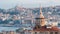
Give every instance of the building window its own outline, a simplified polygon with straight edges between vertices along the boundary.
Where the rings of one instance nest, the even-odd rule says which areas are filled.
[[[31,32],[26,33],[29,34],[31,34]]]
[[[48,34],[48,32],[45,32],[45,34]]]
[[[37,32],[34,33],[37,34]]]
[[[50,32],[50,34],[53,34],[53,32]]]
[[[24,32],[21,32],[21,34],[24,34]]]
[[[55,34],[58,34],[58,32],[55,32]]]
[[[40,34],[45,34],[45,32],[40,32]]]

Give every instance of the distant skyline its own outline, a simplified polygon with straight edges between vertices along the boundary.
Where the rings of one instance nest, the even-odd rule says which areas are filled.
[[[60,0],[0,0],[0,8],[7,9],[15,7],[17,5],[28,8],[34,8],[42,6],[42,7],[53,6],[60,5]]]

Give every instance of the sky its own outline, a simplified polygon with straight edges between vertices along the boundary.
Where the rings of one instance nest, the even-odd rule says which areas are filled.
[[[53,6],[60,5],[60,0],[0,0],[0,8],[7,9],[14,7],[17,5],[21,7],[32,8],[34,8],[42,6],[42,7]]]

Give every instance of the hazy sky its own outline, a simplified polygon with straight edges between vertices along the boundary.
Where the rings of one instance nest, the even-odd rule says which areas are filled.
[[[40,5],[45,7],[46,6],[50,6],[54,5],[52,6],[56,5],[60,5],[60,0],[0,0],[0,8],[8,9],[9,8],[15,7],[17,5],[29,8],[37,7],[41,6]]]

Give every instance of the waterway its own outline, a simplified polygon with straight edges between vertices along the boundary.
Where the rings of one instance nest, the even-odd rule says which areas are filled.
[[[18,27],[0,27],[0,32],[5,31],[16,31],[16,29],[20,28]]]

